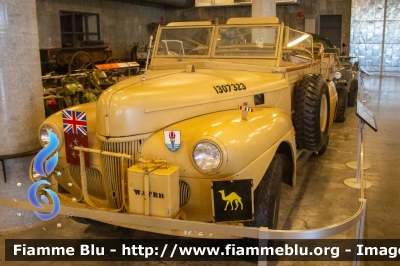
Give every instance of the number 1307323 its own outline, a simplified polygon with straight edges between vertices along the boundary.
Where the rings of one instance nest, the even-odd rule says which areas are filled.
[[[235,84],[229,84],[218,86],[213,86],[213,87],[217,94],[227,93],[230,92],[235,91],[239,91],[246,90],[246,86],[242,83],[237,83]]]

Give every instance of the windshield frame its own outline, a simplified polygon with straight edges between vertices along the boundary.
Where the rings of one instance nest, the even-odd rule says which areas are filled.
[[[227,59],[232,58],[239,58],[262,59],[269,59],[278,60],[279,56],[281,52],[282,36],[282,24],[278,23],[279,24],[273,23],[275,24],[230,24],[217,26],[215,32],[214,42],[212,46],[212,53],[211,58],[225,58]],[[240,55],[240,52],[236,55],[218,55],[217,53],[219,37],[218,35],[221,29],[227,29],[232,28],[239,29],[243,28],[244,29],[258,29],[269,28],[276,28],[276,32],[274,48],[274,55],[250,55],[252,54]]]
[[[313,38],[312,34],[296,30],[289,27],[285,26],[284,31],[284,37],[282,41],[282,49],[283,53],[287,53],[288,51],[292,51],[296,53],[298,58],[302,61],[306,61],[313,62],[315,54],[320,54],[320,47],[314,46]],[[292,37],[295,36],[295,39]]]

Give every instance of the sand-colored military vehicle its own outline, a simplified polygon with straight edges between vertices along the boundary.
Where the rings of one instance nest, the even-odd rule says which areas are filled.
[[[337,96],[329,59],[325,54],[322,46],[314,43],[311,35],[285,27],[277,18],[267,18],[232,18],[224,25],[212,25],[209,21],[173,23],[158,29],[149,69],[146,74],[121,81],[103,92],[96,103],[82,104],[57,113],[46,119],[39,130],[39,137],[43,146],[47,145],[50,131],[56,134],[60,142],[58,149],[58,163],[52,176],[59,187],[57,191],[60,198],[78,206],[98,210],[105,214],[99,220],[127,227],[173,235],[189,235],[186,226],[192,221],[262,227],[277,228],[281,183],[296,185],[296,161],[304,151],[322,154],[326,150],[337,104]],[[129,225],[115,219],[107,219],[117,212],[127,213],[133,217]],[[168,220],[183,220],[179,228],[171,229]],[[221,237],[198,231],[191,237]],[[40,179],[33,169],[30,175],[33,181]],[[135,225],[135,220],[144,216],[149,218]],[[79,162],[69,163],[71,156]],[[81,143],[87,137],[87,146]]]

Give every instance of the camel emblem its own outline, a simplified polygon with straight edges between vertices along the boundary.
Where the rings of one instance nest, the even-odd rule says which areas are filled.
[[[227,209],[229,203],[231,207],[231,210],[233,210],[233,202],[236,202],[236,206],[235,210],[237,210],[239,206],[239,202],[241,206],[241,210],[243,210],[243,205],[241,201],[241,197],[234,192],[231,193],[227,196],[225,196],[225,191],[223,190],[219,190],[219,193],[221,193],[222,199],[223,200],[227,202],[224,211],[228,210]]]

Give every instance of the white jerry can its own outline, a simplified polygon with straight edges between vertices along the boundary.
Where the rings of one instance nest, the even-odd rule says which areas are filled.
[[[146,164],[145,169],[140,163],[128,168],[128,183],[129,213],[162,217],[173,218],[179,213],[179,201],[180,197],[179,184],[179,167],[168,165],[168,167],[157,164]]]

